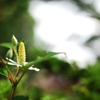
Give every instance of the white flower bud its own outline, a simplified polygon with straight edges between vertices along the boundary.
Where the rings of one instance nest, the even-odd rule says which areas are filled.
[[[13,35],[12,38],[12,42],[14,45],[15,46],[19,45],[18,44],[18,41],[16,37]]]
[[[13,54],[13,50],[11,49],[9,49],[6,55],[6,57],[11,58],[12,58]]]

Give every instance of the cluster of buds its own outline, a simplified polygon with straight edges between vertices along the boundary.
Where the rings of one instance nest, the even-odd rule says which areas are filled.
[[[25,67],[25,65],[29,62],[26,62],[26,52],[24,42],[20,42],[19,45],[19,47],[18,45],[18,41],[14,35],[13,34],[12,40],[12,44],[13,44],[12,48],[9,49],[6,55],[7,63],[9,65],[13,65],[17,67]],[[27,69],[32,70],[38,71],[41,70],[35,67],[32,67],[35,65],[32,65]],[[16,57],[16,61],[12,60],[11,58],[13,57],[13,53],[15,53]],[[17,49],[17,45],[18,47],[18,51]]]

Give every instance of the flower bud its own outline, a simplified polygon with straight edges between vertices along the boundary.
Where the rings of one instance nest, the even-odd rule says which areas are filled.
[[[7,58],[12,58],[13,54],[13,50],[11,49],[9,49],[6,55]]]
[[[15,46],[16,46],[18,45],[18,41],[14,35],[12,37],[12,42],[14,45]]]
[[[18,60],[19,62],[18,63],[24,66],[25,64],[26,59],[26,55],[25,46],[23,42],[20,42],[18,50]]]

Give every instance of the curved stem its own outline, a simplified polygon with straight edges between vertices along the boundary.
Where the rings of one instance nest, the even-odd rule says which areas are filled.
[[[22,75],[20,77],[17,82],[17,84],[18,84],[26,72],[27,71],[23,71]]]
[[[10,100],[13,100],[13,96],[14,97],[17,86],[22,78],[26,72],[27,71],[23,71],[22,75],[19,77],[18,81],[15,81],[12,86],[12,92],[10,98]]]
[[[15,78],[18,76],[19,72],[19,68],[18,68],[15,73]]]
[[[18,81],[14,82],[12,86],[12,90],[10,98],[10,100],[13,100],[13,96],[14,97],[17,86],[24,75],[26,71],[24,71],[20,77]]]
[[[15,46],[13,49],[16,56],[16,60],[18,64],[19,62],[18,56],[17,49]],[[19,67],[16,71],[15,75],[15,79],[18,75],[19,73]]]
[[[13,49],[16,57],[18,61],[18,59],[17,48],[15,46]]]
[[[17,84],[14,84],[12,87],[12,92],[11,93],[10,100],[13,100],[13,96],[14,97],[17,86]]]
[[[12,73],[6,65],[6,70],[8,71],[9,75],[9,76],[11,80],[10,80],[12,84],[15,80],[14,77]]]

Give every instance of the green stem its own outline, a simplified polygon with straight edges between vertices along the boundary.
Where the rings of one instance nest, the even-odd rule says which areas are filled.
[[[10,80],[12,84],[15,80],[14,79],[14,77],[12,73],[6,65],[6,68],[9,74],[11,80]]]
[[[10,98],[10,100],[13,100],[13,96],[14,97],[17,86],[16,82],[14,85],[13,83],[11,95]]]
[[[18,76],[19,72],[19,68],[18,68],[15,73],[15,78]]]
[[[15,82],[12,87],[12,92],[10,98],[10,100],[13,100],[13,96],[14,97],[17,86],[22,78],[26,72],[27,71],[23,71],[23,72],[18,81]]]
[[[15,46],[13,49],[16,57],[17,63],[19,62],[18,59],[17,48]]]
[[[27,71],[23,71],[22,75],[20,77],[17,82],[17,84],[18,84],[26,72]]]
[[[15,54],[17,63],[19,63],[18,57],[17,48],[15,46],[13,49]],[[16,71],[15,75],[15,79],[18,75],[19,73],[19,67]]]

